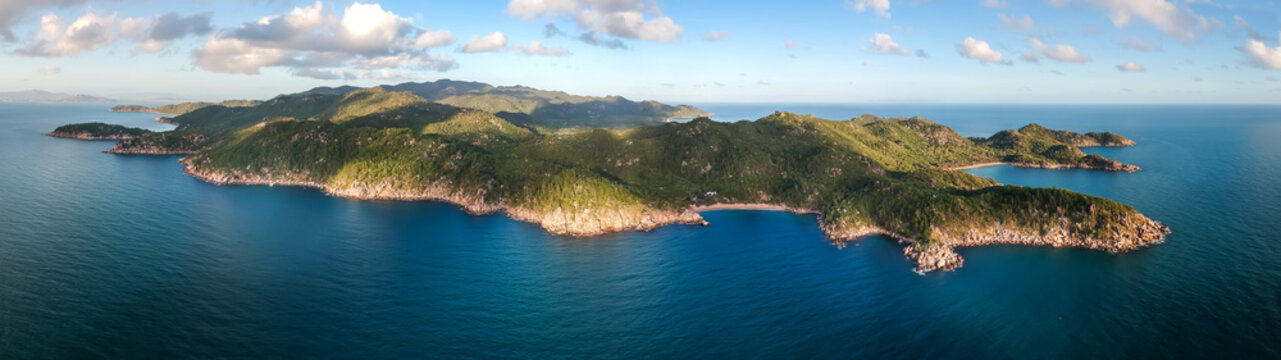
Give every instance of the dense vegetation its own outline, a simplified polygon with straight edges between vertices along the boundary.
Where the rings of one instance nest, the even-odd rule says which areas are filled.
[[[602,97],[577,96],[558,91],[540,90],[522,86],[497,87],[477,82],[456,81],[446,79],[433,82],[417,83],[410,82],[383,87],[387,90],[397,92],[408,92],[430,101],[460,107],[476,109],[495,114],[515,124],[533,128],[551,129],[570,128],[590,128],[594,127],[619,128],[661,124],[672,118],[691,118],[708,115],[703,111],[690,105],[671,106],[652,101],[635,102],[618,96]],[[298,95],[314,94],[343,95],[361,89],[349,86],[316,88]]]
[[[405,92],[374,88],[282,96],[252,107],[209,106],[172,119],[178,130],[147,135],[118,145],[126,153],[131,146],[170,147],[195,154],[190,163],[198,169],[240,178],[315,184],[336,189],[367,188],[406,190],[441,188],[483,203],[541,212],[560,211],[574,214],[605,210],[627,212],[680,209],[692,205],[732,202],[777,204],[822,211],[825,224],[838,228],[876,227],[921,240],[924,245],[937,238],[936,231],[954,232],[992,224],[1042,231],[1070,222],[1073,234],[1108,240],[1135,211],[1129,207],[1109,200],[1062,190],[1000,186],[991,180],[945,169],[959,165],[997,161],[1079,166],[1115,161],[1085,154],[1069,141],[1085,135],[1027,127],[981,139],[964,138],[949,128],[920,118],[879,118],[866,115],[842,122],[782,112],[754,121],[723,123],[701,118],[689,122],[621,129],[591,129],[551,132],[532,126],[521,126],[489,112],[443,104]]]
[[[188,113],[201,108],[215,105],[227,107],[248,107],[257,105],[261,101],[251,100],[226,100],[218,103],[200,102],[187,102],[156,107],[149,107],[141,105],[121,105],[110,108],[110,111],[117,112],[149,112],[173,115],[179,115]]]
[[[119,125],[100,123],[102,122],[92,122],[60,126],[49,134],[53,136],[92,139],[113,139],[117,140],[138,137],[150,133],[150,131],[137,128],[131,128]]]

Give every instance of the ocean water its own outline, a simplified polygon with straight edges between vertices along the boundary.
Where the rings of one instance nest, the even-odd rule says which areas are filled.
[[[1089,150],[1144,167],[1134,174],[990,167],[970,171],[1008,184],[1065,188],[1127,202],[1174,230],[1165,244],[1119,256],[1085,250],[1003,246],[961,249],[966,264],[959,271],[916,275],[898,246],[883,237],[869,237],[841,249],[825,242],[812,216],[771,212],[725,211],[706,213],[711,227],[669,226],[649,232],[578,238],[553,236],[500,215],[470,216],[447,204],[424,202],[360,202],[289,187],[219,187],[183,176],[177,156],[120,156],[101,153],[112,143],[56,139],[41,135],[62,124],[95,120],[164,130],[149,114],[110,113],[101,105],[0,104],[0,358],[514,358],[1176,358],[1281,358],[1281,108],[1250,106],[1107,106],[699,104],[725,120],[760,117],[779,109],[841,119],[863,114],[926,117],[975,137],[1033,122],[1074,131],[1112,130],[1140,142],[1136,147]]]

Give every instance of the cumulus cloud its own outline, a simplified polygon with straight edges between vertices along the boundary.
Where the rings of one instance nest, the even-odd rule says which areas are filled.
[[[512,50],[519,53],[527,55],[550,56],[563,56],[568,54],[567,48],[559,47],[544,47],[539,40],[532,40],[530,44],[527,46],[523,44],[516,44],[511,47]]]
[[[1207,18],[1197,14],[1190,9],[1181,9],[1176,5],[1166,0],[1047,0],[1052,5],[1060,7],[1066,6],[1074,2],[1084,3],[1105,11],[1116,28],[1122,28],[1130,24],[1135,17],[1142,19],[1168,35],[1185,40],[1195,40],[1197,31],[1206,31],[1222,26],[1221,22],[1213,17]]]
[[[1251,39],[1245,42],[1247,43],[1239,49],[1247,55],[1254,66],[1265,69],[1281,69],[1281,46],[1273,47],[1268,47],[1264,42]]]
[[[425,48],[441,46],[450,44],[455,41],[454,35],[449,30],[439,30],[437,31],[424,31],[419,34],[415,41],[415,46]]]
[[[507,46],[508,40],[507,36],[500,32],[495,32],[482,37],[473,35],[470,41],[462,46],[462,51],[468,53],[491,52],[501,50]]]
[[[1084,63],[1091,62],[1092,58],[1089,55],[1078,53],[1072,46],[1060,44],[1052,46],[1046,46],[1039,38],[1032,37],[1029,41],[1033,49],[1039,52],[1040,55],[1052,60],[1069,63]]]
[[[665,42],[675,42],[685,30],[669,17],[663,16],[654,0],[510,0],[507,9],[509,14],[527,19],[532,19],[540,16],[553,17],[571,15],[577,24],[586,31],[599,33],[620,38]]]
[[[865,12],[870,9],[879,15],[887,18],[891,16],[889,12],[890,6],[890,0],[847,0],[843,3],[847,9],[851,9],[859,13]]]
[[[875,33],[873,38],[869,40],[869,44],[877,51],[882,53],[898,55],[906,55],[909,53],[894,41],[890,35],[881,33]]]
[[[225,73],[259,74],[262,67],[282,65],[286,65],[294,55],[293,51],[275,48],[255,46],[246,41],[233,38],[219,38],[215,37],[206,42],[203,47],[194,51],[195,62],[198,67],[209,71]],[[317,71],[312,68],[306,71]]]
[[[709,31],[701,34],[702,39],[706,41],[717,41],[727,39],[733,35],[727,31]]]
[[[341,15],[324,7],[323,3],[318,1],[311,6],[298,7],[285,14],[267,17],[216,33],[203,46],[192,53],[197,67],[210,71],[226,73],[257,74],[265,67],[286,67],[293,75],[323,79],[381,78],[404,73],[391,70],[395,68],[446,71],[456,67],[455,59],[427,52],[427,48],[444,45],[453,42],[453,35],[447,31],[429,31],[413,25],[413,20],[383,9],[379,4],[354,3],[343,9]],[[359,67],[364,72],[345,70]]]
[[[213,30],[211,22],[212,13],[183,16],[174,12],[158,15],[152,18],[126,18],[118,19],[115,13],[108,15],[88,10],[84,15],[69,23],[55,14],[51,13],[42,17],[38,32],[15,52],[22,55],[51,57],[74,55],[112,44],[121,38],[136,40],[140,44],[134,49],[134,53],[154,53],[164,50],[170,42],[190,36],[209,34]]]
[[[1001,28],[1018,30],[1025,32],[1030,32],[1034,28],[1034,23],[1030,16],[1031,15],[1025,15],[1021,18],[1010,16],[1001,12],[998,16],[1001,21]]]
[[[93,12],[89,12],[69,24],[57,15],[51,13],[42,17],[38,33],[23,47],[15,51],[19,54],[33,56],[43,56],[47,57],[73,55],[94,49],[114,42],[117,31],[115,14],[104,15]]]
[[[86,0],[0,0],[0,37],[7,41],[13,41],[18,40],[12,31],[12,27],[16,25],[25,18],[28,13],[37,10],[50,7],[62,7],[81,4]]]
[[[1115,68],[1122,72],[1132,72],[1141,73],[1146,71],[1145,68],[1133,62],[1129,62],[1125,64],[1116,65]]]
[[[42,67],[41,72],[46,75],[55,75],[61,72],[62,70],[61,68],[54,66],[46,66]]]
[[[1007,65],[1011,63],[1005,61],[1001,52],[992,49],[988,42],[976,40],[972,37],[968,37],[960,43],[956,45],[955,50],[961,56],[978,60],[982,63],[1003,64]]]
[[[175,12],[171,12],[151,18],[128,18],[120,20],[120,30],[122,35],[138,40],[140,44],[134,48],[133,53],[154,53],[162,51],[167,48],[170,42],[190,36],[206,35],[213,31],[212,20],[212,13],[198,14],[184,17]]]

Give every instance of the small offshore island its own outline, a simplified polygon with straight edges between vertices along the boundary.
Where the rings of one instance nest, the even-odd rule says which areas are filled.
[[[1132,146],[1135,142],[1110,132],[1082,134],[1048,129],[1034,124],[982,138],[966,138],[947,127],[919,118],[880,118],[868,114],[839,122],[781,111],[754,121],[714,122],[696,107],[632,101],[619,97],[588,97],[522,87],[496,87],[480,83],[445,80],[368,88],[321,88],[262,101],[172,106],[174,131],[156,132],[97,124],[76,124],[58,128],[50,135],[84,139],[121,139],[109,152],[120,154],[191,154],[181,159],[189,175],[215,184],[303,186],[354,199],[440,200],[456,204],[472,213],[502,212],[515,219],[539,224],[550,233],[584,236],[678,224],[707,224],[698,212],[721,209],[759,209],[818,214],[819,227],[837,244],[876,234],[890,236],[905,245],[904,254],[922,271],[958,269],[964,261],[953,248],[994,244],[1013,244],[1087,248],[1120,253],[1163,241],[1170,229],[1119,202],[1065,190],[1007,186],[956,169],[996,164],[1043,168],[1077,168],[1121,172],[1138,172],[1139,167],[1080,151],[1081,146]],[[143,107],[118,107],[112,111],[150,111]],[[688,123],[669,122],[673,118],[696,118]]]

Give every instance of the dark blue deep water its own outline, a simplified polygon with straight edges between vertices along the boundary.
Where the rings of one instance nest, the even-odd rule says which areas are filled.
[[[166,357],[231,358],[493,358],[831,358],[1076,358],[1281,357],[1281,108],[1240,106],[754,105],[704,104],[721,119],[757,118],[779,108],[841,119],[864,113],[925,116],[974,137],[1032,122],[1075,131],[1112,130],[1139,141],[1136,147],[1093,151],[1144,167],[1133,174],[992,167],[971,171],[1010,184],[1066,188],[1126,202],[1174,229],[1166,244],[1120,256],[1083,250],[1007,246],[964,249],[965,267],[952,273],[915,274],[895,244],[874,236],[842,249],[827,244],[812,217],[770,212],[715,212],[706,214],[711,227],[680,226],[591,238],[561,238],[501,216],[469,216],[446,204],[423,202],[359,202],[295,188],[213,186],[184,176],[175,156],[118,156],[100,153],[112,143],[56,139],[41,135],[64,123],[99,121],[163,129],[150,115],[109,113],[104,106],[0,104],[0,358]]]

